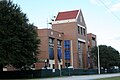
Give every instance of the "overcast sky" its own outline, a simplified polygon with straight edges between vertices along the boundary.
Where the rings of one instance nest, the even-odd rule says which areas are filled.
[[[47,20],[49,23],[51,18],[52,20],[53,16],[56,16],[58,12],[72,10],[76,10],[81,9],[83,13],[84,18],[87,26],[87,32],[90,33],[96,34],[97,36],[98,45],[104,45],[111,46],[120,52],[120,0],[13,0],[13,2],[18,4],[21,8],[24,13],[26,13],[28,18],[29,18],[30,22],[30,23],[34,23],[38,28],[46,28],[51,26],[47,24]]]

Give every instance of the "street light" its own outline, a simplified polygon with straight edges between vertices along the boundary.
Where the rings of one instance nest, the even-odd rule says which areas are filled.
[[[46,66],[47,60],[45,60],[45,69],[47,69],[47,64]]]
[[[98,49],[98,74],[100,74],[100,62],[99,51],[99,46],[97,47]]]

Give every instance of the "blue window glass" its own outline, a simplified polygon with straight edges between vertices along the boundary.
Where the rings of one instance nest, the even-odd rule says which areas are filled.
[[[65,54],[65,60],[70,60],[70,40],[65,40],[64,42]]]
[[[54,52],[53,48],[49,48],[49,59],[54,60]]]
[[[81,47],[81,44],[78,40],[78,51],[80,54],[81,49],[80,51]]]
[[[88,56],[88,64],[90,64],[90,58]]]
[[[58,48],[58,59],[61,63],[62,56],[62,52],[61,48]]]

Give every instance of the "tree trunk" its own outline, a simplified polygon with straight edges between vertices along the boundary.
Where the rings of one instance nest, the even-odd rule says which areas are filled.
[[[4,71],[3,70],[3,66],[4,65],[0,64],[0,72]]]

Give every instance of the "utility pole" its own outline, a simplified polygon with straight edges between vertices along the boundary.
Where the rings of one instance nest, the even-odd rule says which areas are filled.
[[[100,62],[99,51],[99,44],[97,48],[98,48],[98,74],[100,74]]]

